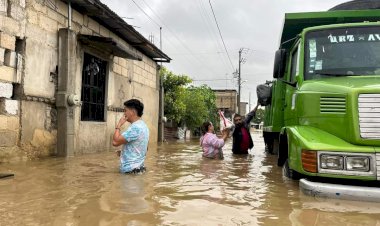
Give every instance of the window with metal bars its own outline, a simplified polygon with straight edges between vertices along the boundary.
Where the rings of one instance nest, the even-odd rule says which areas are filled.
[[[82,84],[81,99],[82,103],[81,114],[81,121],[105,121],[104,115],[105,113],[105,86],[106,80],[107,62],[85,52],[82,74]]]

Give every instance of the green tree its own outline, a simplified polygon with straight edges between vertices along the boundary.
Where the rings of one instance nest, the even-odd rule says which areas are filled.
[[[197,87],[192,86],[187,89],[186,95],[184,95],[184,102],[186,106],[186,110],[185,115],[183,119],[183,123],[185,123],[188,128],[192,130],[196,128],[201,126],[203,122],[207,121],[211,121],[214,125],[218,126],[218,119],[217,110],[215,102],[215,93],[211,89],[211,88],[205,85],[201,85],[203,86]]]
[[[164,113],[166,117],[179,125],[186,125],[190,130],[201,126],[204,121],[209,120],[215,125],[218,126],[218,119],[217,110],[215,102],[215,95],[211,88],[205,85],[199,87],[189,86],[192,81],[187,75],[177,75],[163,67],[160,69],[160,75],[163,80],[164,92]]]
[[[163,67],[160,70],[160,75],[163,80],[164,94],[164,115],[169,119],[167,120],[172,120],[178,124],[180,123],[185,114],[186,110],[186,106],[183,101],[186,90],[186,86],[192,82],[192,81],[188,76],[184,75],[177,75]]]

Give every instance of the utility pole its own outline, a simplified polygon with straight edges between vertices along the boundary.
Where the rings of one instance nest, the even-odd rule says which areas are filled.
[[[159,85],[160,89],[159,90],[159,111],[158,130],[158,140],[159,142],[163,142],[164,140],[164,100],[164,93],[163,80],[159,73],[159,71],[157,71],[159,79],[160,84]],[[162,52],[162,27],[160,27],[160,49]],[[162,61],[160,67],[161,69],[162,67]]]
[[[239,62],[238,75],[238,93],[237,98],[238,114],[241,114],[241,108],[240,104],[241,98],[241,83],[242,85],[241,76],[241,64],[244,63],[245,63],[246,59],[241,57],[243,52],[245,53],[250,49],[244,48],[240,48],[239,53]],[[246,82],[246,79],[245,81],[242,82]]]
[[[249,110],[248,110],[250,113],[251,109],[251,92],[249,92]]]
[[[239,59],[238,76],[238,89],[237,102],[237,106],[238,114],[242,113],[241,112],[240,102],[241,96],[241,65],[242,59],[241,61],[241,56],[243,49],[242,47],[239,51]]]

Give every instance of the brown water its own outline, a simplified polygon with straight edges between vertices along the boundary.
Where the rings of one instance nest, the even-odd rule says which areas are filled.
[[[275,167],[276,157],[264,154],[264,146],[260,135],[254,134],[255,148],[249,156],[237,157],[230,154],[230,143],[225,147],[225,160],[215,160],[203,159],[197,142],[176,142],[164,144],[150,150],[146,162],[148,171],[141,175],[122,175],[118,173],[118,160],[112,152],[87,155],[67,159],[57,158],[18,164],[0,164],[0,173],[11,172],[16,174],[14,178],[0,180],[0,225],[121,225],[282,225],[299,225],[303,226],[316,225],[380,225],[380,204],[323,199],[305,196],[298,190],[298,183],[282,178],[281,168]]]

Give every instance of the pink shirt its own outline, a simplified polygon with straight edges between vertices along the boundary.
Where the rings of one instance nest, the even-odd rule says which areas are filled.
[[[223,139],[219,139],[215,134],[211,133],[206,133],[205,135],[200,138],[200,145],[202,146],[203,152],[203,157],[211,158],[215,158],[219,156],[217,155],[222,152],[221,148],[223,147],[225,143]]]

